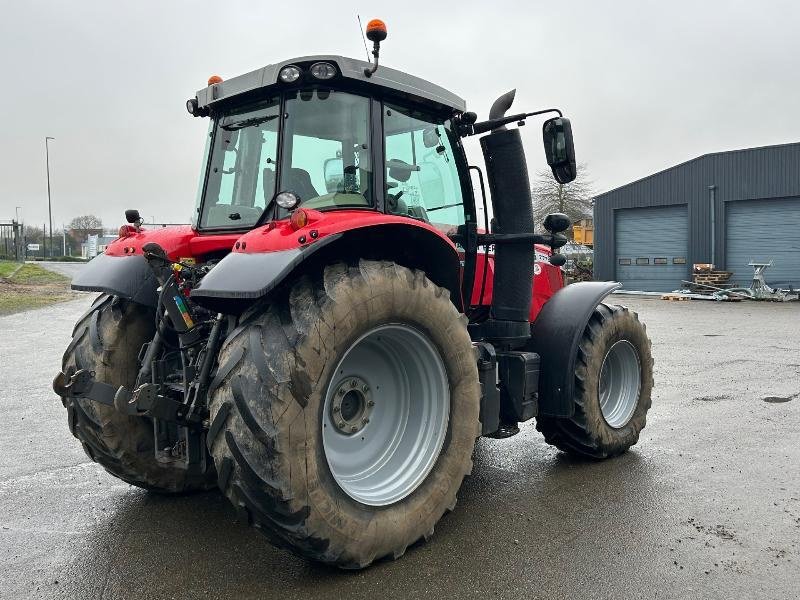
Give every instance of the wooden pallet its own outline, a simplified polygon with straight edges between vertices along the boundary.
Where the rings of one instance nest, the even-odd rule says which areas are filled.
[[[692,299],[687,296],[680,294],[663,294],[661,297],[662,300],[675,301],[688,301]]]
[[[733,273],[729,272],[715,271],[714,272],[700,273],[693,274],[693,281],[696,283],[703,283],[712,285],[716,285],[716,283],[724,283],[729,280]]]

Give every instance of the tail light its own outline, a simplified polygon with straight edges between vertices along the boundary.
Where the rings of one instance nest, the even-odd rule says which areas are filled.
[[[306,211],[301,208],[294,210],[290,219],[290,223],[292,227],[295,231],[300,229],[306,226],[308,222],[308,215]]]

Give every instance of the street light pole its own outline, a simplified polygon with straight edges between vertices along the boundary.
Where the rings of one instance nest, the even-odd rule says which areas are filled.
[[[46,148],[46,159],[47,181],[48,204],[49,224],[49,238],[50,256],[53,257],[53,241],[52,220],[51,197],[50,175],[49,166],[49,151],[48,140],[55,140],[55,138],[49,136],[45,138]]]

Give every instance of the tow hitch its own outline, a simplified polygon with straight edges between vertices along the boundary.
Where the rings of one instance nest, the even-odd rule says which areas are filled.
[[[133,391],[94,380],[95,373],[86,369],[81,369],[72,374],[59,372],[53,380],[53,390],[65,400],[69,397],[85,399],[113,407],[118,411],[129,416],[144,416],[188,426],[200,427],[204,416],[189,410],[190,406],[158,394],[158,385],[150,383],[143,384]]]

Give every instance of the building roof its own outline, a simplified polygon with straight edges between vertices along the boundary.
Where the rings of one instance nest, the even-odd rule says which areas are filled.
[[[677,170],[702,161],[706,161],[719,158],[740,156],[747,153],[758,154],[775,151],[781,149],[790,149],[800,151],[800,142],[752,147],[741,149],[737,149],[707,153],[654,173],[599,194],[595,196],[595,202],[600,201],[606,196]]]
[[[231,78],[198,91],[196,95],[199,107],[211,107],[220,102],[248,92],[285,87],[277,78],[282,67],[293,64],[306,68],[316,62],[323,61],[335,64],[339,70],[343,78],[358,82],[362,85],[374,85],[424,101],[432,102],[462,112],[466,110],[466,103],[462,98],[439,86],[418,77],[381,65],[371,77],[365,77],[364,69],[371,67],[368,62],[336,55],[314,55],[290,59],[272,64],[251,72]]]

